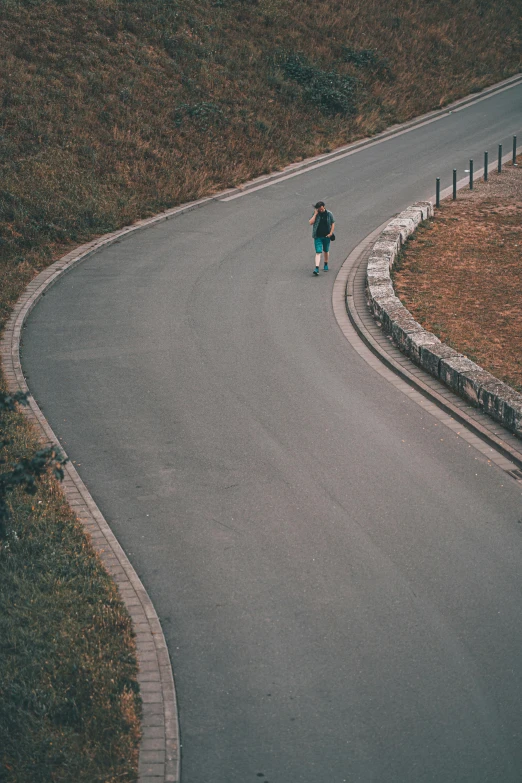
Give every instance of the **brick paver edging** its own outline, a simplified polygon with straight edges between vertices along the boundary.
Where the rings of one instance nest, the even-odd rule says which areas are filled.
[[[432,202],[417,202],[388,223],[371,249],[367,267],[367,288],[371,310],[386,332],[390,334],[397,347],[413,361],[473,405],[482,410],[516,435],[522,439],[522,395],[486,371],[468,358],[443,343],[433,334],[428,332],[417,322],[395,294],[390,272],[403,244],[421,222],[434,214]]]

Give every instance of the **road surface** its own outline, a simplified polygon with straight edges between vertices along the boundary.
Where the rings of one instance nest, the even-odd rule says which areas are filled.
[[[161,619],[173,663],[180,711],[183,783],[463,783],[519,783],[522,779],[522,499],[519,485],[365,364],[342,335],[332,313],[331,294],[336,273],[352,248],[388,217],[433,193],[436,175],[448,186],[454,166],[462,177],[470,156],[478,163],[486,149],[494,161],[498,142],[507,146],[522,126],[522,89],[520,85],[339,160],[229,201],[217,201],[123,240],[93,256],[51,288],[28,320],[22,356],[29,386],[145,584]],[[337,242],[332,247],[331,271],[314,279],[309,205],[322,198],[336,217]]]

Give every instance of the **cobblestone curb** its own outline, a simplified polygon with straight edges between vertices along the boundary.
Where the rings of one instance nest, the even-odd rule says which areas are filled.
[[[390,272],[403,244],[421,222],[434,214],[432,202],[417,202],[388,223],[377,239],[371,250],[367,266],[367,285],[370,307],[375,317],[382,325],[384,331],[390,334],[397,347],[415,363],[440,380],[449,388],[463,398],[486,413],[516,435],[522,439],[522,395],[518,393],[465,356],[441,342],[434,334],[428,332],[417,322],[395,294]]]

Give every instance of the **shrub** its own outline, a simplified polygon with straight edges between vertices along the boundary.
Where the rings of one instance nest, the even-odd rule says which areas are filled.
[[[0,443],[0,540],[6,536],[10,519],[10,511],[7,499],[7,495],[19,487],[29,494],[34,495],[37,490],[37,481],[51,472],[57,480],[63,480],[64,476],[63,467],[67,460],[57,448],[51,446],[35,451],[32,455],[23,457],[5,469],[7,460],[1,453],[10,442],[3,439]],[[5,412],[12,412],[16,410],[17,405],[28,405],[27,394],[18,392],[12,396],[0,391],[0,425],[2,421],[2,417]]]
[[[287,54],[280,57],[280,67],[286,78],[295,82],[303,88],[302,97],[306,102],[315,106],[324,114],[339,114],[347,116],[351,115],[355,112],[356,104],[356,91],[358,80],[351,76],[342,75],[334,71],[326,71],[310,63],[301,54]]]
[[[374,49],[358,49],[348,46],[343,46],[342,52],[344,61],[352,63],[358,67],[375,67],[379,62],[381,60]]]
[[[176,109],[174,113],[174,125],[179,128],[188,120],[200,130],[207,130],[214,126],[219,126],[225,124],[226,120],[224,112],[217,104],[210,102],[202,102],[193,104],[180,104]]]
[[[350,46],[344,45],[341,51],[342,60],[353,65],[357,68],[376,73],[382,76],[391,76],[392,72],[389,60],[380,56],[376,49],[358,49]]]

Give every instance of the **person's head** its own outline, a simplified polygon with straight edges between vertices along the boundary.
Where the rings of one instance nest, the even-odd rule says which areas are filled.
[[[317,211],[321,213],[325,212],[326,209],[325,204],[323,201],[318,201],[314,206],[314,207]]]

